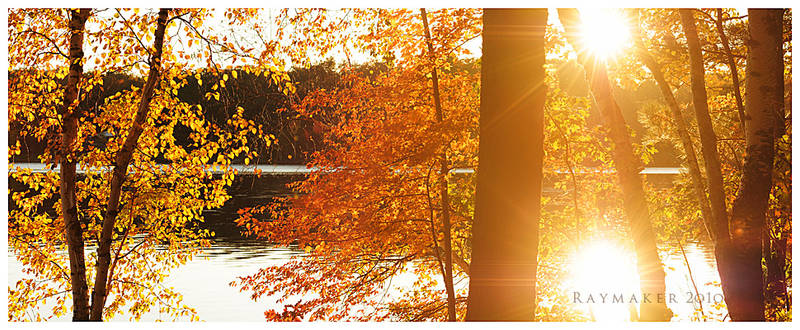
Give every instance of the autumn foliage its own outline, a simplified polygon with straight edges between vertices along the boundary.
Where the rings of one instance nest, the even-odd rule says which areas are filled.
[[[113,9],[88,10],[52,9],[14,9],[8,10],[9,250],[23,266],[23,278],[8,287],[9,321],[42,321],[67,314],[81,303],[100,312],[98,320],[137,319],[157,310],[164,320],[202,319],[177,291],[163,284],[170,273],[209,247],[215,234],[204,226],[203,212],[224,206],[237,173],[231,165],[302,163],[314,171],[287,187],[290,193],[268,204],[243,208],[231,220],[252,240],[304,251],[287,262],[230,278],[231,289],[246,292],[255,301],[275,300],[280,307],[264,311],[269,321],[463,321],[467,315],[480,132],[482,55],[483,9],[283,9],[276,11],[257,9]],[[769,31],[750,25],[750,16],[733,9],[631,9],[618,11],[633,38],[609,59],[595,55],[579,40],[581,13],[569,10],[544,26],[544,77],[537,90],[544,91],[542,190],[536,253],[535,310],[521,312],[538,321],[592,320],[576,308],[564,288],[570,274],[570,260],[594,240],[609,240],[642,254],[640,278],[663,290],[663,246],[697,241],[722,251],[733,247],[724,239],[731,216],[748,225],[747,249],[748,295],[761,295],[758,312],[746,314],[739,305],[731,309],[736,319],[791,320],[791,9],[772,11]],[[106,300],[75,297],[76,249],[70,237],[86,251],[82,265],[89,296],[93,293],[98,268],[108,273]],[[726,292],[728,301],[698,307],[688,319],[721,321],[737,298]],[[783,95],[772,87],[768,107],[753,97],[759,67],[782,84]],[[773,43],[764,66],[748,63],[753,34]],[[641,167],[689,167],[689,172],[665,181],[639,174]],[[708,284],[727,289],[738,277],[716,254],[723,282]],[[754,199],[763,210],[742,217],[752,203],[736,202],[736,195]],[[65,214],[70,202],[61,199],[74,188],[76,217]],[[652,319],[670,319],[662,305],[651,310]],[[163,50],[157,51],[159,15],[163,24]],[[19,163],[42,162],[44,172],[15,165]],[[100,245],[108,249],[108,259],[99,263]],[[411,286],[396,286],[399,278],[411,278]],[[69,49],[79,35],[83,49]],[[29,153],[29,142],[41,147],[41,152]],[[70,163],[78,170],[70,182],[68,176]],[[84,29],[73,27],[86,13]],[[80,230],[66,230],[74,218]]]

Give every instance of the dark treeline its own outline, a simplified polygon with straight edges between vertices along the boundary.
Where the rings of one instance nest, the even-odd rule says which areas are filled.
[[[232,70],[206,71],[188,74],[186,85],[179,90],[178,97],[183,102],[200,106],[205,120],[222,126],[240,106],[245,118],[263,126],[264,131],[274,136],[268,146],[263,140],[256,140],[249,146],[259,154],[258,164],[304,164],[307,160],[307,155],[321,147],[321,136],[328,119],[300,117],[293,109],[293,103],[303,99],[307,93],[319,88],[334,88],[339,82],[342,74],[331,59],[307,68],[295,68],[287,73],[298,90],[293,94],[284,94],[271,79],[270,74],[258,75],[236,68],[237,79],[226,79],[226,88],[212,88],[221,81],[224,75],[231,76]],[[143,78],[119,73],[108,73],[103,78],[103,84],[83,97],[79,106],[89,113],[98,114],[102,109],[103,101],[118,93],[141,87],[144,83]],[[18,120],[9,126],[9,147],[20,141],[21,154],[12,156],[11,162],[25,162],[38,163],[48,141],[53,141],[61,132],[51,132],[42,139],[20,134],[22,124]],[[175,128],[175,136],[183,147],[189,147],[189,127],[180,126]],[[101,133],[85,142],[101,146],[110,138]],[[15,73],[9,72],[9,84],[14,85]],[[24,125],[36,125],[36,118]],[[219,91],[218,97],[208,94]],[[195,77],[200,77],[201,85]]]
[[[340,84],[344,73],[331,58],[307,68],[294,68],[287,73],[296,89],[296,93],[283,93],[268,74],[259,75],[240,69],[213,71],[207,70],[186,75],[188,84],[179,90],[178,99],[189,104],[200,105],[205,119],[209,122],[222,126],[241,106],[244,118],[263,126],[264,131],[274,136],[268,146],[263,140],[253,140],[250,148],[258,152],[257,164],[306,164],[310,154],[323,148],[325,143],[323,136],[327,126],[337,123],[337,119],[323,114],[312,118],[299,115],[294,106],[303,100],[308,93],[321,89],[336,89]],[[655,82],[647,80],[635,89],[625,89],[618,87],[614,90],[626,121],[635,132],[634,137],[639,143],[647,128],[640,121],[640,113],[646,110],[645,104],[659,101],[661,96]],[[104,76],[102,85],[92,90],[81,99],[80,107],[96,114],[101,111],[104,100],[118,93],[141,87],[144,83],[143,78],[119,73],[109,73]],[[21,121],[14,121],[9,128],[9,147],[19,141],[21,148],[19,155],[12,155],[11,162],[28,163],[37,163],[49,139],[59,136],[60,132],[52,132],[41,140],[32,136],[20,136]],[[568,86],[565,91],[572,96],[588,96],[588,90],[581,68],[574,61],[559,64],[557,76],[561,86]],[[664,141],[654,144],[657,151],[646,165],[660,167],[677,166],[681,163],[676,158],[677,151],[671,143]],[[352,70],[359,74],[374,74],[387,68],[384,63],[375,62],[359,66]],[[176,138],[187,148],[190,144],[188,127],[180,126],[175,129]],[[101,146],[110,138],[101,133],[85,142]],[[689,88],[682,88],[675,94],[681,103],[691,99]],[[589,124],[600,125],[599,111],[593,105]],[[478,66],[470,65],[473,60],[466,60],[453,65],[474,70]],[[218,86],[224,75],[231,76],[232,71],[236,71],[236,79],[226,79],[224,89]],[[9,84],[14,85],[15,74],[12,70],[9,74]],[[585,166],[596,166],[596,163],[586,163]],[[37,119],[26,125],[35,125]],[[203,83],[198,84],[197,75]]]

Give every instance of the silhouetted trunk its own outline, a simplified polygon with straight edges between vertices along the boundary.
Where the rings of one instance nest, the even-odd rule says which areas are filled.
[[[66,239],[70,263],[70,278],[72,287],[73,303],[73,321],[84,321],[89,319],[89,307],[88,288],[86,276],[83,233],[78,215],[76,197],[76,155],[74,155],[74,146],[77,135],[79,114],[78,109],[78,85],[82,77],[83,69],[83,41],[85,24],[90,14],[90,9],[74,9],[69,11],[71,16],[69,23],[70,34],[69,45],[69,72],[60,113],[63,119],[62,130],[60,160],[60,195],[62,215],[64,220]]]
[[[717,147],[717,139],[708,110],[707,95],[705,85],[705,74],[703,57],[695,25],[693,14],[694,9],[680,9],[679,12],[684,32],[686,36],[689,51],[691,86],[694,108],[701,141],[701,145],[708,182],[709,196],[711,208],[714,236],[723,240],[728,234],[728,216],[725,199],[724,185]]]
[[[786,226],[786,222],[791,220],[791,159],[785,155],[791,152],[791,146],[779,142],[787,131],[787,123],[791,126],[791,118],[786,118],[786,112],[791,113],[791,82],[784,81],[784,92],[788,92],[784,99],[784,107],[776,115],[775,152],[773,167],[773,179],[772,191],[779,205],[775,211],[780,211],[780,214],[770,214],[772,210],[768,208],[765,229],[763,251],[766,269],[765,296],[765,308],[770,308],[771,302],[775,308],[784,308],[788,310],[789,306],[786,277],[786,263],[788,244],[788,238],[791,234],[790,226]]]
[[[749,19],[749,44],[745,86],[746,133],[746,153],[741,183],[732,207],[730,223],[731,237],[730,247],[722,256],[725,260],[725,269],[720,269],[721,278],[724,271],[730,273],[722,279],[722,285],[731,319],[735,321],[761,321],[765,319],[764,308],[762,261],[762,234],[771,186],[771,181],[774,153],[775,116],[783,110],[784,72],[782,53],[782,9],[750,9],[748,13]]]
[[[663,296],[665,292],[665,274],[658,253],[655,234],[651,225],[642,179],[639,173],[643,167],[640,159],[634,152],[629,133],[621,111],[613,96],[611,86],[604,63],[586,53],[578,40],[580,21],[578,11],[574,9],[558,9],[559,18],[566,31],[566,37],[578,54],[578,58],[585,70],[593,96],[602,115],[607,131],[607,135],[612,142],[612,155],[623,196],[623,210],[628,222],[633,242],[635,247],[642,294],[651,297]],[[665,321],[670,319],[672,314],[667,307],[664,299],[641,299],[639,321]]]
[[[696,154],[687,126],[680,107],[675,97],[669,84],[666,80],[660,65],[649,53],[643,43],[640,28],[637,22],[634,31],[635,42],[637,46],[637,54],[640,59],[652,74],[658,85],[671,113],[680,141],[686,156],[686,163],[692,182],[696,198],[700,207],[704,225],[710,238],[714,239],[714,232],[712,229],[712,214],[706,194],[706,190],[705,181],[700,171]]]
[[[442,228],[444,235],[443,247],[444,257],[444,268],[443,279],[447,294],[448,317],[448,321],[452,322],[456,321],[455,294],[453,284],[453,269],[452,244],[450,214],[450,208],[447,177],[449,170],[447,151],[447,146],[445,146],[439,157],[440,166],[439,177],[440,202],[442,222]],[[435,64],[435,57],[425,9],[423,7],[421,14],[425,32],[425,37],[430,59],[433,66],[431,73],[432,77],[433,95],[437,123],[441,123],[444,119],[444,115],[441,103],[438,79],[438,73]]]
[[[122,147],[118,152],[115,160],[107,209],[104,216],[102,230],[97,252],[98,260],[96,267],[97,272],[92,300],[91,320],[98,321],[102,320],[102,313],[107,295],[108,273],[111,257],[110,251],[116,218],[119,212],[119,206],[121,189],[126,177],[128,166],[132,158],[134,149],[139,137],[142,133],[152,97],[160,76],[161,59],[164,37],[169,9],[162,8],[159,12],[157,22],[154,45],[150,60],[150,71],[145,85],[142,91],[142,97],[139,103],[135,117]]]
[[[736,61],[730,47],[729,41],[725,32],[723,24],[722,9],[718,8],[716,10],[716,16],[715,25],[724,49],[729,69],[731,72],[731,76],[733,87],[733,91],[737,106],[739,117],[741,122],[742,132],[745,132],[745,112],[741,94],[740,83]]]
[[[538,230],[541,204],[544,108],[546,93],[544,64],[545,60],[544,36],[547,17],[547,9],[484,9],[483,44],[482,48],[479,159],[477,175],[476,206],[473,228],[469,291],[466,320],[471,321],[532,321],[535,316],[536,280],[538,245]]]
[[[727,301],[730,302],[734,293],[730,291],[730,284],[737,280],[736,270],[731,263],[731,248],[729,221],[725,200],[723,181],[716,146],[716,138],[708,111],[707,98],[704,79],[704,64],[693,15],[693,9],[680,9],[679,13],[683,29],[686,36],[689,53],[693,102],[699,131],[706,172],[708,176],[709,193],[713,217],[712,226],[714,242],[714,249],[721,281],[722,289]],[[730,313],[732,320],[735,313]]]

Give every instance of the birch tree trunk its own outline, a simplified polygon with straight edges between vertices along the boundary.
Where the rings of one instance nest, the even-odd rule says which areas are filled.
[[[477,175],[476,205],[473,229],[469,292],[466,319],[470,321],[533,321],[535,316],[538,243],[538,230],[541,207],[544,108],[546,93],[544,64],[545,60],[544,36],[547,17],[547,9],[484,9],[483,44],[482,48],[479,159]]]
[[[82,77],[83,69],[83,41],[85,24],[90,14],[91,9],[71,9],[69,26],[70,32],[68,60],[69,64],[69,72],[63,99],[63,104],[60,112],[63,119],[61,143],[60,168],[60,197],[70,264],[70,275],[73,299],[73,321],[85,321],[89,319],[89,307],[88,288],[86,276],[83,233],[78,215],[76,197],[76,161],[74,153],[74,145],[77,135],[79,113],[78,106],[78,85]]]
[[[111,182],[111,188],[106,212],[104,216],[102,230],[97,252],[98,258],[94,290],[92,298],[91,320],[98,321],[102,320],[102,314],[107,296],[108,274],[111,257],[110,251],[115,223],[119,208],[121,189],[126,177],[128,167],[132,158],[134,149],[140,135],[141,135],[152,97],[160,75],[162,51],[169,10],[163,8],[158,12],[157,26],[154,34],[155,38],[149,64],[150,68],[149,74],[142,92],[142,97],[139,103],[134,120],[122,147],[117,153]]]
[[[650,297],[649,302],[642,298],[639,321],[667,321],[673,315],[666,305],[665,300],[652,298],[665,295],[665,273],[658,253],[655,234],[651,223],[642,180],[639,174],[643,166],[640,159],[635,155],[628,130],[620,109],[614,98],[604,63],[592,56],[588,55],[578,40],[580,21],[577,9],[558,9],[559,18],[566,31],[566,37],[578,54],[578,59],[584,68],[592,93],[600,111],[607,129],[607,135],[612,142],[612,157],[614,161],[623,197],[623,210],[628,222],[636,253],[638,271],[642,295]]]

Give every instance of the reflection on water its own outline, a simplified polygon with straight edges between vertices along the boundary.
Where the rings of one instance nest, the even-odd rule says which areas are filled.
[[[301,254],[301,251],[287,248],[267,245],[262,242],[239,240],[217,240],[214,245],[199,256],[171,273],[167,281],[167,285],[174,287],[184,295],[184,302],[195,309],[202,320],[209,321],[264,321],[264,310],[279,307],[273,301],[269,301],[267,297],[256,302],[251,299],[249,292],[239,292],[237,288],[228,285],[238,277],[252,274],[264,267],[283,264],[293,256]]]
[[[634,261],[634,254],[618,244],[605,240],[600,240],[587,244],[571,261],[571,275],[567,284],[570,301],[596,321],[613,321],[630,320],[635,315],[642,298],[639,289],[639,279]],[[666,275],[666,291],[663,299],[675,315],[672,321],[683,321],[722,320],[727,312],[724,306],[717,270],[712,251],[697,243],[690,243],[683,246],[683,253],[679,244],[668,246],[662,249],[661,258],[664,264]],[[658,297],[650,297],[651,302]]]
[[[292,257],[303,254],[300,250],[274,246],[251,240],[219,239],[201,255],[172,271],[165,284],[183,294],[185,303],[196,310],[202,321],[262,321],[264,311],[270,308],[283,309],[267,296],[257,301],[251,300],[248,292],[239,292],[237,288],[228,285],[238,277],[251,274],[264,267],[282,264]],[[605,241],[597,241],[590,244],[570,261],[572,275],[566,285],[566,292],[575,306],[598,321],[624,321],[630,319],[630,308],[638,306],[624,303],[611,303],[610,295],[607,302],[602,304],[600,294],[623,294],[626,298],[638,293],[638,280],[632,254],[621,247]],[[670,247],[662,256],[666,269],[667,294],[675,294],[675,300],[667,303],[676,315],[673,321],[699,320],[703,318],[696,310],[699,306],[696,300],[701,300],[705,317],[710,320],[721,320],[726,313],[724,309],[716,309],[717,304],[707,302],[708,298],[720,300],[721,292],[718,283],[719,279],[711,251],[699,244],[686,244],[684,247],[698,291],[703,298],[697,299],[683,256],[677,247]],[[8,285],[13,286],[21,277],[21,264],[10,254]],[[410,287],[415,279],[409,274],[404,274],[393,281],[393,287]],[[155,320],[159,317],[155,311],[142,317],[143,322]],[[127,321],[129,316],[117,315],[114,321]],[[66,315],[57,320],[69,321],[72,316]],[[589,295],[593,296],[594,303],[586,303]],[[574,300],[576,292],[580,294],[578,301]]]
[[[233,198],[221,209],[204,212],[206,220],[204,226],[216,232],[218,237],[210,248],[170,273],[165,285],[173,288],[185,296],[183,302],[196,310],[200,318],[207,321],[264,321],[264,311],[273,308],[282,310],[271,297],[263,297],[258,301],[251,300],[249,292],[239,292],[237,288],[228,285],[238,277],[253,274],[263,267],[283,264],[293,256],[301,255],[302,251],[270,245],[262,241],[242,238],[232,219],[239,208],[268,203],[272,198],[286,194],[285,184],[294,181],[298,177],[272,177],[259,179],[239,176],[229,192]],[[687,261],[691,267],[693,278],[702,299],[688,299],[697,298],[683,255],[677,245],[665,247],[661,257],[665,265],[667,292],[675,295],[676,300],[667,304],[677,316],[672,320],[701,320],[703,316],[695,312],[701,302],[706,319],[722,319],[726,312],[723,308],[718,310],[719,304],[708,303],[708,299],[719,299],[721,292],[713,253],[701,244],[691,243],[684,246]],[[572,300],[574,292],[591,293],[624,293],[633,294],[638,292],[638,281],[632,253],[624,248],[609,242],[600,240],[588,244],[576,255],[570,258],[570,279],[565,285],[565,293]],[[595,303],[576,303],[575,307],[594,317],[598,321],[612,320],[617,321],[630,319],[630,306],[626,304],[598,302],[599,297],[595,297]],[[22,277],[21,265],[9,251],[8,264],[8,284],[11,288]],[[392,291],[404,287],[410,287],[415,279],[411,271],[396,277],[392,282]],[[156,311],[142,317],[143,322],[159,318]],[[127,321],[129,317],[125,315],[116,315],[114,321]],[[67,314],[57,320],[70,321],[71,315]],[[459,285],[467,285],[465,280]]]
[[[666,269],[666,278],[667,290],[676,294],[678,298],[678,302],[668,306],[678,315],[675,319],[686,320],[710,320],[721,321],[726,317],[727,313],[720,285],[720,281],[713,251],[705,246],[693,243],[684,245],[685,258],[679,246],[670,246],[668,253],[661,253]],[[688,264],[691,268],[691,276],[690,278]],[[702,308],[702,312],[693,310]]]
[[[251,300],[248,292],[239,292],[237,288],[228,285],[238,277],[255,273],[261,268],[284,263],[293,256],[302,254],[300,250],[272,246],[257,241],[217,239],[211,247],[182,266],[172,271],[163,285],[172,287],[182,294],[184,298],[183,302],[196,310],[202,321],[264,321],[263,313],[267,308],[278,307],[274,302],[263,299],[256,301]],[[8,284],[11,288],[17,281],[22,278],[21,265],[9,251],[8,266]],[[159,317],[157,310],[144,315],[141,321],[153,321],[167,316]],[[129,321],[129,315],[116,315],[112,321]],[[69,314],[53,320],[66,321],[71,320],[71,314]]]

